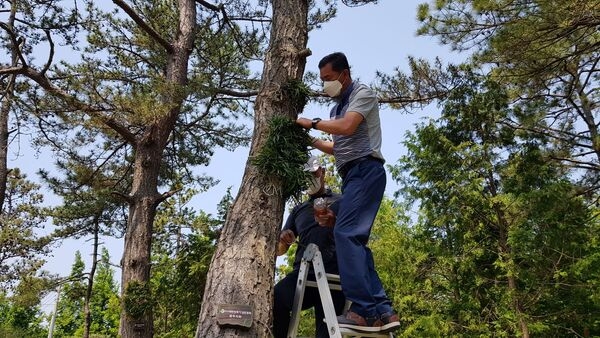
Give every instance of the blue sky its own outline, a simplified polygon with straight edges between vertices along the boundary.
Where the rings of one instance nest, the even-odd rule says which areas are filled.
[[[317,64],[321,57],[332,52],[341,51],[347,55],[352,69],[352,77],[370,85],[374,80],[376,71],[391,73],[397,67],[406,72],[408,55],[432,60],[438,55],[444,62],[460,60],[460,56],[450,53],[447,47],[441,45],[433,38],[415,36],[418,25],[416,18],[416,9],[421,0],[380,0],[378,5],[370,5],[356,8],[340,7],[337,17],[317,30],[310,33],[308,45],[313,54],[307,59],[306,71],[318,71]],[[205,193],[193,199],[191,207],[215,214],[217,204],[230,185],[235,196],[240,185],[248,153],[248,148],[241,148],[233,152],[222,150],[217,151],[210,165],[200,171],[220,179],[220,183]],[[388,163],[395,163],[405,153],[405,149],[401,143],[407,130],[413,130],[416,123],[421,119],[436,116],[435,107],[429,107],[425,110],[416,110],[409,113],[391,110],[383,106],[380,115],[383,131],[383,142],[382,151]],[[76,250],[80,250],[84,259],[88,263],[91,250],[91,243],[83,239],[65,241],[61,247],[55,250],[45,268],[54,273],[68,276]],[[51,167],[53,160],[46,157],[34,158],[26,156],[14,160],[9,166],[18,166],[24,169],[31,179],[35,179],[35,172],[41,167]],[[113,262],[118,263],[121,257],[123,246],[122,239],[104,238],[104,244],[109,250]],[[302,116],[310,118],[317,117],[328,118],[328,107],[309,104]],[[391,196],[398,188],[389,175],[386,194]],[[116,278],[121,279],[118,271]],[[48,307],[51,302],[45,302]]]

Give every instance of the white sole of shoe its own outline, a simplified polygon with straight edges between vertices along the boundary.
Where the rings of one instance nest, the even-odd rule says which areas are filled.
[[[400,327],[400,323],[398,322],[391,322],[389,323],[384,325],[380,327],[380,331],[384,331],[389,332],[393,331],[399,328]]]
[[[357,331],[372,333],[380,332],[381,331],[381,327],[375,327],[361,326],[349,324],[344,324],[340,323],[338,324],[340,328],[345,328]]]

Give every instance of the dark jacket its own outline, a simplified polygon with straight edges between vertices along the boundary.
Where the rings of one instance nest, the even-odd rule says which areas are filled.
[[[340,195],[332,193],[328,188],[322,195],[313,196],[308,200],[294,207],[286,221],[283,230],[287,229],[292,230],[299,242],[295,257],[294,265],[294,269],[299,269],[305,249],[308,244],[313,243],[318,246],[322,256],[325,270],[329,273],[337,274],[338,270],[333,233],[333,228],[323,227],[318,224],[314,217],[313,200],[319,197],[325,197],[331,210],[337,214]]]

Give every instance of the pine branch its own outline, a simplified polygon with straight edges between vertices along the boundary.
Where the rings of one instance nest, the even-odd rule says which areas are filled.
[[[0,22],[0,27],[6,31],[8,35],[13,47],[13,51],[18,54],[17,55],[22,64],[22,67],[28,67],[27,61],[26,60],[21,51],[21,46],[25,43],[25,39],[21,37],[17,37],[16,33],[13,31],[12,27],[7,24],[3,22]]]
[[[136,139],[134,134],[130,132],[127,128],[119,123],[115,119],[99,114],[102,110],[89,105],[79,100],[75,97],[56,86],[43,74],[31,68],[23,68],[19,73],[24,75],[31,79],[52,95],[60,98],[69,103],[72,107],[90,114],[94,118],[98,119],[123,137],[126,141],[135,146],[136,144]]]
[[[224,17],[228,17],[227,16],[225,12],[223,4],[217,5],[215,5],[203,0],[196,0],[196,2],[205,7],[213,11],[220,11],[223,13]]]
[[[125,11],[129,16],[135,22],[149,35],[162,46],[164,47],[167,52],[172,53],[173,51],[173,46],[164,39],[146,22],[128,5],[122,0],[113,0],[113,4],[114,3]]]
[[[174,189],[176,190],[172,190],[162,193],[156,202],[157,205],[164,201],[165,200],[171,197],[182,190],[183,189]]]
[[[45,29],[44,31],[46,35],[50,48],[47,61],[40,73],[45,76],[45,74],[50,67],[52,63],[54,55],[55,50],[54,49],[55,46],[51,35],[49,30]]]
[[[230,89],[222,88],[218,88],[214,89],[214,94],[221,94],[230,96],[243,98],[256,96],[258,94],[258,90],[254,90],[242,92]]]

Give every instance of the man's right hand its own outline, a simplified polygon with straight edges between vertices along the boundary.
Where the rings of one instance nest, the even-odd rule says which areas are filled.
[[[281,231],[279,240],[284,243],[288,246],[290,246],[295,240],[295,236],[292,230],[286,229],[286,230]]]
[[[280,256],[286,253],[290,245],[294,242],[295,238],[293,231],[286,229],[280,233],[279,244],[278,242],[277,252],[277,256]]]

